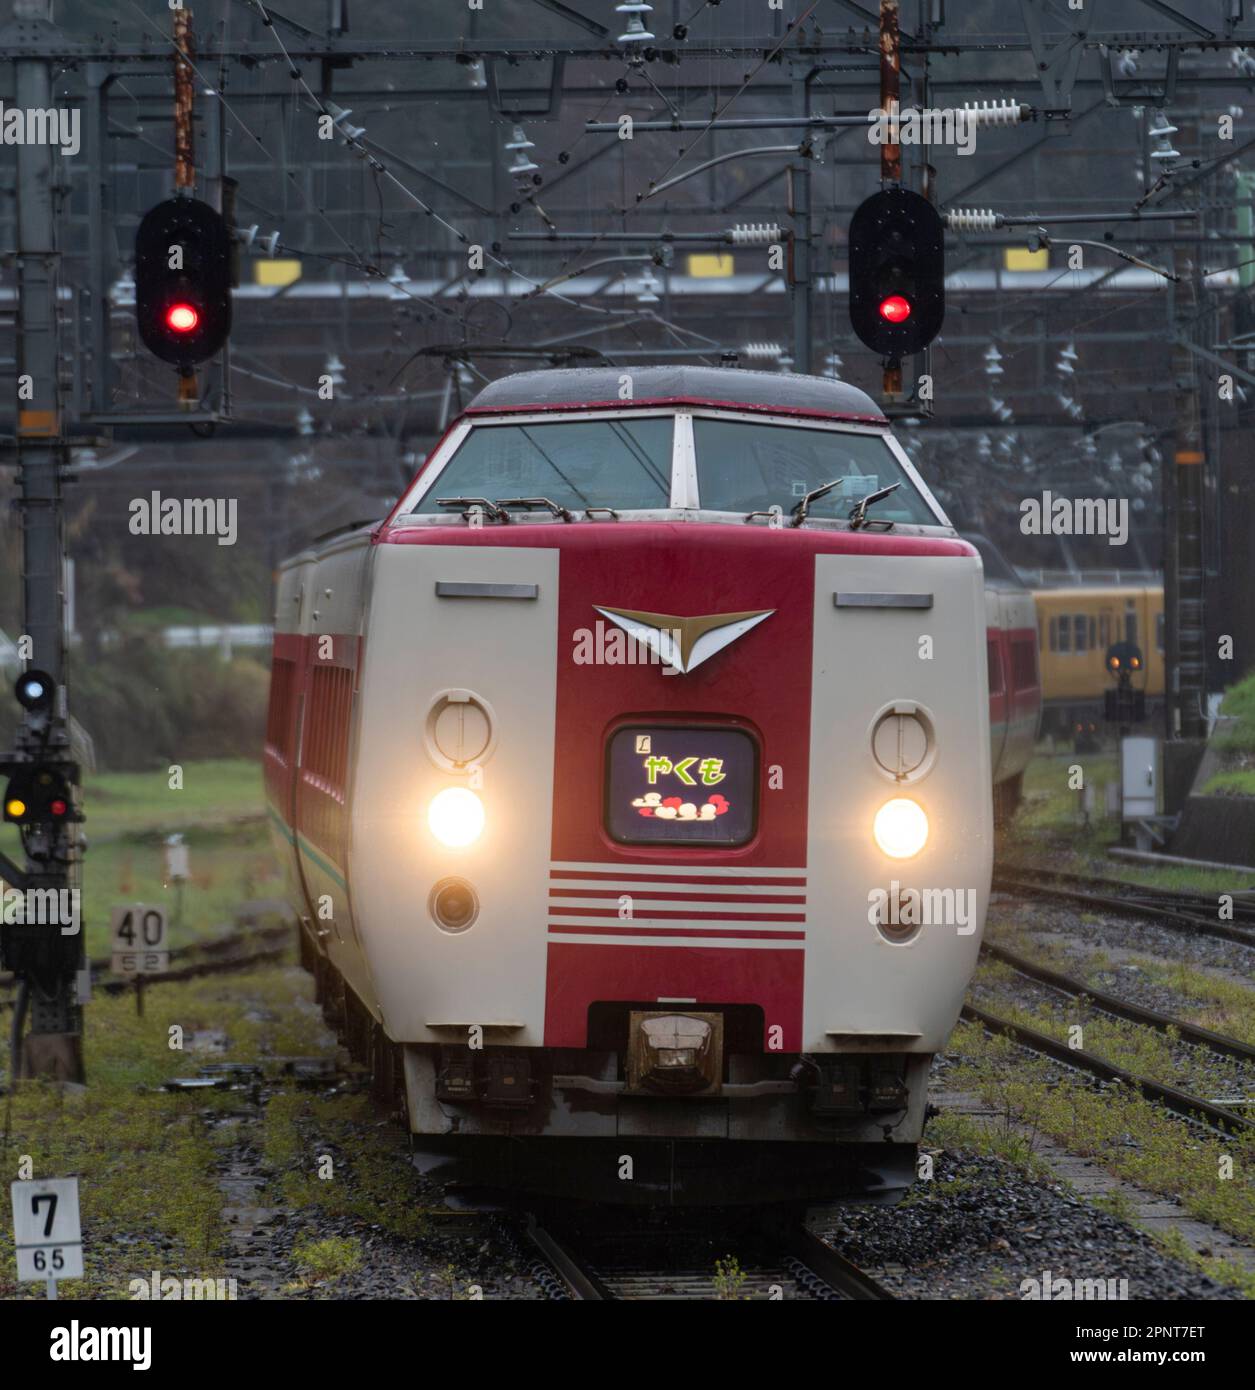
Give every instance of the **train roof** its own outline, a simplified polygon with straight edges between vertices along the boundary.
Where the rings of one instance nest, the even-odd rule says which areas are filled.
[[[849,420],[864,423],[888,424],[882,412],[867,393],[833,378],[727,368],[677,365],[633,368],[607,367],[541,370],[512,374],[488,384],[468,405],[467,413],[518,411],[526,409],[557,410],[593,405],[618,408],[664,404],[702,404]],[[622,379],[631,377],[632,399],[622,399]]]
[[[1112,583],[1108,584],[1066,584],[1054,586],[1031,586],[1035,597],[1042,602],[1056,600],[1063,602],[1075,599],[1085,600],[1126,597],[1138,594],[1162,595],[1163,584],[1145,583]]]

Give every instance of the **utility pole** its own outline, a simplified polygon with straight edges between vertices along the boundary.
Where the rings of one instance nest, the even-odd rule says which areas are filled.
[[[900,43],[899,0],[880,0],[879,19],[880,79],[880,108],[890,120],[890,130],[895,137],[899,133],[896,124],[900,108]],[[901,185],[902,173],[900,143],[885,143],[881,144],[881,186]],[[884,364],[882,392],[884,402],[900,402],[903,396],[903,373],[900,359],[890,359]]]
[[[16,457],[23,542],[24,657],[28,668],[46,672],[56,683],[56,698],[50,710],[27,713],[7,768],[55,764],[75,783],[79,774],[70,761],[65,690],[63,476],[67,445],[59,378],[60,356],[53,144],[35,140],[34,121],[27,115],[27,140],[17,145],[17,336]],[[85,965],[83,935],[77,913],[78,931],[67,935],[54,924],[22,922],[0,928],[4,963],[20,977],[19,1012],[29,1011],[30,1032],[15,1062],[22,1076],[47,1076],[66,1081],[83,1081],[82,1020],[77,991],[78,973]],[[50,61],[24,48],[48,50],[56,35],[52,23],[52,0],[14,0],[12,25],[0,36],[0,51],[13,52],[15,106],[23,113],[53,111]],[[67,824],[22,826],[25,861],[18,888],[60,890],[69,887],[77,843],[77,827]],[[13,877],[13,866],[5,862],[6,877]]]
[[[1175,436],[1172,462],[1165,465],[1164,527],[1165,699],[1166,736],[1170,739],[1200,739],[1206,736],[1207,663],[1205,649],[1203,523],[1205,457],[1197,365],[1189,344],[1197,329],[1200,244],[1177,243],[1173,250],[1173,268],[1178,281],[1170,284],[1173,339],[1173,376]],[[1192,122],[1182,124],[1182,147],[1194,147],[1198,131]],[[1142,635],[1144,648],[1154,641],[1153,632]]]
[[[811,168],[813,157],[808,150],[788,171],[789,211],[793,221],[790,278],[793,300],[793,347],[794,371],[808,375],[813,369],[812,261]],[[809,117],[809,88],[811,73],[808,68],[800,67],[791,74],[795,116]]]

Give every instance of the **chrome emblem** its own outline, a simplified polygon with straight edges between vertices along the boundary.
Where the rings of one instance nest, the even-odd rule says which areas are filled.
[[[773,614],[777,610],[765,610],[686,617],[594,605],[595,610],[656,654],[663,663],[678,672],[686,674]]]

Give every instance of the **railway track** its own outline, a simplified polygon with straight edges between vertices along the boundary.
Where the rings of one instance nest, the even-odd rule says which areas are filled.
[[[1233,921],[1217,920],[1218,894],[1210,897],[1204,894],[1158,890],[1120,881],[1017,866],[994,869],[993,890],[1026,897],[1045,897],[1136,917],[1149,917],[1199,933],[1255,948],[1255,889],[1233,891]]]
[[[1072,1048],[1068,1044],[1030,1027],[998,1016],[971,1004],[964,1004],[962,1014],[965,1019],[979,1023],[988,1031],[1008,1037],[1022,1046],[1068,1066],[1107,1081],[1117,1081],[1128,1086],[1154,1102],[1190,1121],[1207,1125],[1226,1134],[1239,1135],[1255,1130],[1255,1123],[1225,1107],[1170,1086],[1138,1075],[1083,1049]]]
[[[532,1275],[552,1299],[592,1301],[681,1301],[798,1299],[824,1301],[893,1300],[893,1294],[801,1224],[775,1231],[757,1229],[740,1235],[692,1230],[664,1235],[654,1232],[624,1231],[574,1234],[563,1224],[542,1223],[534,1214],[528,1216],[525,1235],[539,1257],[531,1266]],[[732,1242],[747,1252],[744,1263],[715,1253]]]
[[[1102,1012],[1164,1032],[1174,1031],[1181,1039],[1220,1054],[1246,1061],[1255,1061],[1255,1047],[1241,1040],[1218,1034],[1169,1015],[1134,1004],[1089,985],[1084,981],[1041,965],[1005,947],[986,941],[981,948],[984,955],[1008,965],[1017,972],[1072,997],[1084,997]]]

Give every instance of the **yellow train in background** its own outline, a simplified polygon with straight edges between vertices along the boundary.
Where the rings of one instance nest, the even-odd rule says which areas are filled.
[[[1148,718],[1162,702],[1164,687],[1164,611],[1162,587],[1119,585],[1070,585],[1033,590],[1038,622],[1039,662],[1043,692],[1042,732],[1083,738],[1102,732],[1104,693],[1114,685],[1105,663],[1106,651],[1115,642],[1132,642],[1142,650],[1142,670],[1133,680],[1134,688],[1145,691]]]

